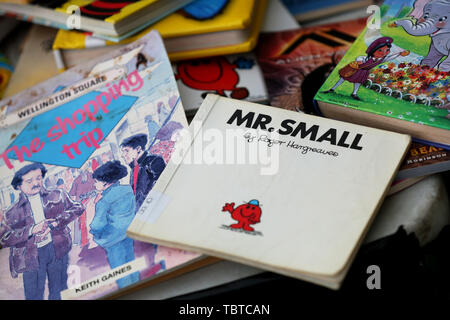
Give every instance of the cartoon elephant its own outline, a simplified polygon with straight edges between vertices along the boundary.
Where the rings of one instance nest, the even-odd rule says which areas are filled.
[[[423,14],[415,25],[411,20],[407,19],[396,21],[394,24],[398,26],[402,26],[407,33],[414,36],[422,36],[429,35],[432,40],[428,54],[421,62],[422,65],[427,65],[433,68],[435,67],[442,71],[450,71],[450,59],[449,55],[450,47],[450,23],[448,23],[450,16],[450,0],[431,0],[423,7]],[[439,63],[444,56],[446,59],[440,63]]]

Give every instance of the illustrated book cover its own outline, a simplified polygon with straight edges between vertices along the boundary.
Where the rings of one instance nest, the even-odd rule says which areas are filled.
[[[290,110],[299,110],[314,115],[313,99],[315,94],[345,53],[365,27],[367,18],[348,21],[306,28],[298,28],[277,32],[264,32],[260,34],[260,39],[255,50],[267,87],[270,105]]]
[[[158,32],[150,32],[146,36],[122,49],[94,59],[0,102],[2,114],[0,120],[1,148],[0,185],[0,273],[0,299],[93,299],[107,297],[159,279],[204,265],[207,261],[198,254],[135,241],[126,236],[126,230],[146,196],[165,168],[172,154],[179,135],[187,123],[169,60]]]
[[[264,75],[269,95],[269,105],[290,110],[302,111],[311,114],[317,114],[317,110],[314,106],[314,96],[358,36],[364,29],[367,23],[366,18],[280,32],[269,32],[261,33],[259,42],[255,52]],[[441,148],[413,143],[396,178],[400,179],[416,177],[449,170],[447,152]]]
[[[263,103],[267,102],[268,96],[263,76],[255,55],[251,53],[234,55],[219,56],[173,62],[173,68],[181,98],[187,115],[193,115],[199,108],[208,93],[212,93],[230,97],[236,99]]]
[[[386,194],[411,141],[410,136],[361,126],[211,94],[207,96],[188,129],[184,131],[169,164],[137,213],[127,232],[133,238],[218,257],[309,281],[335,289],[339,288],[353,258]],[[381,145],[386,151],[386,157],[377,157]]]
[[[161,0],[143,0],[125,1],[105,0],[101,1],[95,0],[64,0],[48,1],[37,0],[26,3],[16,3],[8,1],[0,1],[0,13],[4,15],[22,20],[66,30],[74,29],[93,32],[96,36],[114,39],[114,37],[127,37],[137,32],[154,23],[192,1],[193,0],[173,0],[169,1]]]
[[[418,0],[398,1],[386,0],[380,8],[380,20],[374,17],[333,71],[315,97],[320,111],[327,117],[409,134],[418,142],[435,145],[446,149],[450,149],[450,85],[450,61],[448,47],[450,40],[450,25],[447,21],[447,16],[450,11],[449,1],[435,0],[424,1]]]
[[[121,41],[107,41],[88,34],[69,30],[59,30],[53,45],[53,50],[66,51],[88,48],[100,47],[117,44],[124,44],[137,39],[154,29],[158,31],[162,37],[171,61],[191,59],[202,57],[242,53],[251,51],[256,45],[259,33],[263,22],[268,0],[232,0],[210,1],[197,0],[147,28],[136,35]]]

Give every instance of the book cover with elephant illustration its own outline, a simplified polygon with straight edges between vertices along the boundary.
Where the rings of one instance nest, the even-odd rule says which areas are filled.
[[[400,1],[386,0],[380,8],[380,16],[368,20],[368,25],[322,86],[315,98],[323,115],[342,120],[409,134],[417,141],[433,144],[448,149],[450,148],[450,59],[449,55],[450,33],[450,0],[404,0]]]

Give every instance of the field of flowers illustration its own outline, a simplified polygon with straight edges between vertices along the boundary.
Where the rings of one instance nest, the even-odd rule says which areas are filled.
[[[448,107],[450,100],[450,72],[445,72],[419,63],[423,58],[422,53],[426,52],[430,42],[429,37],[413,37],[400,28],[389,27],[394,19],[386,19],[377,34],[370,30],[366,29],[342,59],[317,94],[320,100],[394,118],[441,128],[450,129],[450,111]],[[399,52],[403,50],[410,50],[411,54],[405,57],[401,56],[394,60],[385,62],[372,69],[366,81],[361,86],[357,94],[362,101],[356,101],[350,96],[354,88],[353,84],[346,81],[334,92],[326,94],[322,92],[329,89],[340,79],[339,70],[365,53],[371,42],[378,37],[391,36],[393,40],[392,53]]]

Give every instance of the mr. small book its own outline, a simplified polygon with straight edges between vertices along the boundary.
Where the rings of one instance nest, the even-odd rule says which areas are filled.
[[[387,191],[410,143],[409,136],[346,123],[215,95],[208,95],[176,149],[173,157],[138,212],[127,232],[133,238],[157,243],[231,260],[309,281],[335,289],[339,287],[357,250]],[[378,157],[381,147],[385,151],[386,157]]]

